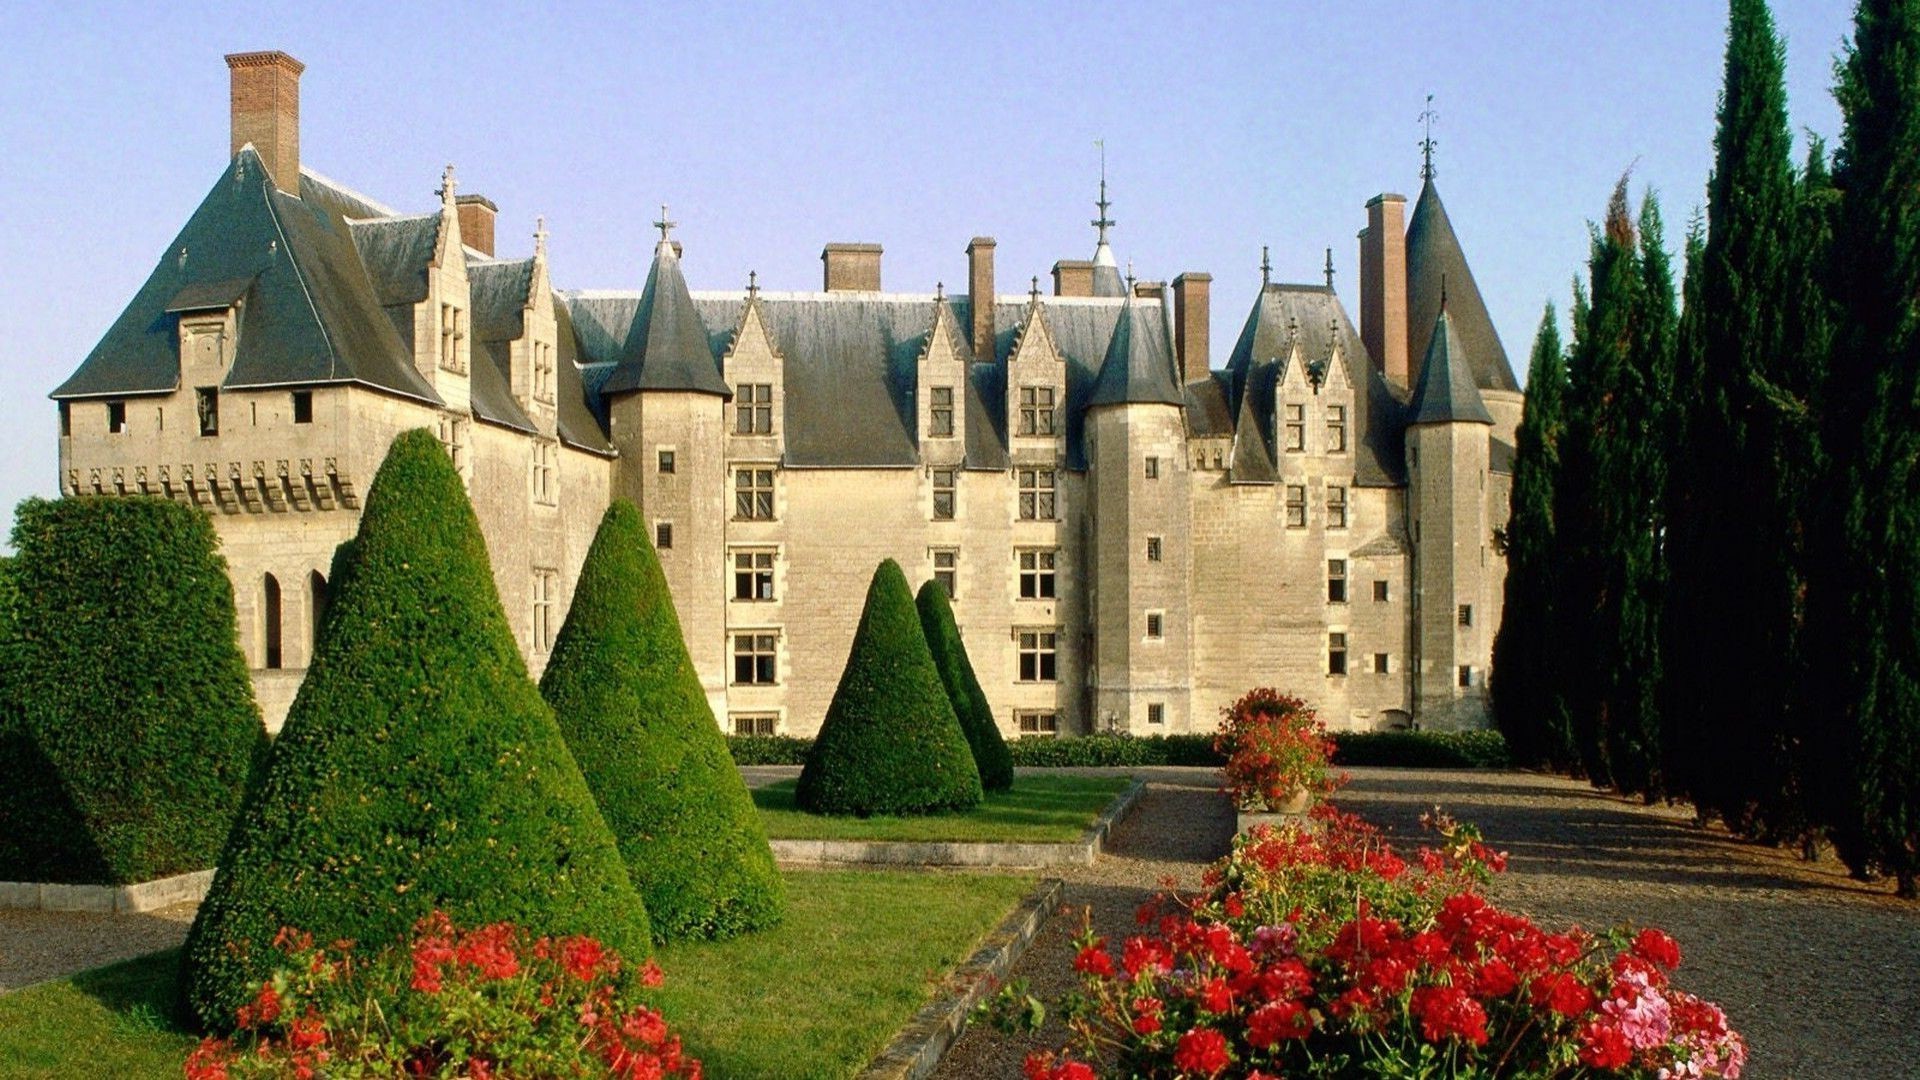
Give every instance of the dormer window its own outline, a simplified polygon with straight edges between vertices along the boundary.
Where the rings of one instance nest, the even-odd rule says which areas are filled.
[[[459,348],[466,335],[465,313],[458,305],[443,303],[441,307],[440,334],[440,366],[448,370],[458,373],[466,370],[460,361]]]
[[[1026,436],[1052,436],[1055,432],[1055,392],[1053,387],[1022,387],[1020,393],[1020,411],[1019,434]]]
[[[953,389],[949,387],[936,387],[931,389],[930,422],[929,433],[931,437],[951,437],[954,433],[954,406]]]
[[[537,401],[551,404],[555,399],[555,362],[552,343],[536,342],[532,346],[532,373],[533,377],[532,396]]]
[[[1305,406],[1301,404],[1287,404],[1285,408],[1285,448],[1287,452],[1302,452],[1305,448]]]
[[[1326,424],[1327,452],[1332,453],[1344,453],[1347,448],[1347,411],[1344,405],[1331,405],[1327,407]]]

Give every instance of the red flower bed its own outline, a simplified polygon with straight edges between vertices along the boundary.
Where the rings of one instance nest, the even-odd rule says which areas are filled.
[[[651,960],[634,967],[590,937],[532,938],[511,923],[461,930],[440,912],[418,924],[410,941],[363,958],[348,941],[317,948],[309,935],[283,929],[276,943],[288,961],[237,1014],[234,1037],[204,1039],[185,1063],[186,1080],[246,1080],[265,1077],[378,1076],[493,1078],[548,1076],[611,1076],[639,1080],[700,1079],[700,1063],[688,1057],[660,1014],[643,1001],[645,990],[661,985],[661,973]]]
[[[1441,841],[1404,860],[1360,819],[1323,806],[1314,813],[1317,830],[1259,828],[1210,871],[1205,894],[1157,901],[1138,913],[1143,931],[1118,945],[1083,931],[1075,960],[1081,988],[1061,1002],[1074,1040],[1057,1052],[1035,1055],[1025,1065],[1030,1080],[1091,1080],[1097,1074],[1149,1077],[1619,1077],[1646,1080],[1740,1076],[1747,1050],[1719,1008],[1670,985],[1681,950],[1659,930],[1553,933],[1489,903],[1479,891],[1506,862],[1471,829],[1436,813],[1427,820]],[[997,999],[1001,1017],[1041,1018],[1045,1008],[1015,985]]]
[[[1213,743],[1215,751],[1227,758],[1224,769],[1225,789],[1240,807],[1248,809],[1278,809],[1297,794],[1327,795],[1339,784],[1330,766],[1334,745],[1313,710],[1301,699],[1270,688],[1253,689],[1222,712],[1222,723]]]

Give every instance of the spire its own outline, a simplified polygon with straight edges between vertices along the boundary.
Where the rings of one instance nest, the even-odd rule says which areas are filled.
[[[648,278],[615,368],[602,388],[607,395],[633,391],[679,391],[732,396],[719,371],[719,362],[706,326],[693,303],[669,234],[672,224],[663,205],[660,220],[654,223],[661,232]]]
[[[1097,244],[1092,263],[1092,296],[1115,298],[1126,295],[1129,290],[1118,267],[1117,261],[1109,245],[1107,233],[1115,224],[1109,213],[1111,203],[1107,196],[1107,185],[1105,165],[1104,140],[1095,140],[1100,150],[1101,169],[1100,196],[1096,203],[1100,215],[1091,222],[1097,229]]]
[[[1410,216],[1406,234],[1408,360],[1425,356],[1432,330],[1443,308],[1452,321],[1457,346],[1464,348],[1477,386],[1484,390],[1519,391],[1519,385],[1433,180],[1429,177]]]
[[[1100,163],[1100,196],[1095,203],[1100,215],[1090,223],[1097,228],[1097,246],[1104,246],[1107,242],[1107,230],[1116,224],[1109,216],[1111,203],[1107,196],[1107,185],[1104,146],[1104,139],[1096,140],[1096,145],[1099,149]]]
[[[1435,175],[1433,163],[1433,151],[1437,145],[1432,134],[1433,125],[1439,118],[1433,107],[1433,95],[1429,93],[1426,97],[1426,108],[1420,116],[1424,132],[1421,144],[1423,157],[1422,176],[1423,181],[1431,182]]]
[[[1422,367],[1418,384],[1408,408],[1407,423],[1411,425],[1435,423],[1479,423],[1492,425],[1493,421],[1475,384],[1474,377],[1452,319],[1443,309],[1436,321]]]

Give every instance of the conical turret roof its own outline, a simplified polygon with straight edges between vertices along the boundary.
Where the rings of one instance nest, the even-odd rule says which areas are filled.
[[[672,241],[664,238],[658,244],[650,272],[629,331],[612,374],[602,388],[603,395],[642,390],[690,391],[732,396],[722,377],[709,333],[693,303]]]
[[[1471,365],[1473,384],[1482,389],[1518,392],[1519,385],[1431,176],[1427,177],[1408,226],[1406,252],[1409,288],[1407,325],[1411,330],[1409,356],[1423,356],[1429,351],[1431,331],[1445,307]]]
[[[1475,377],[1450,313],[1443,307],[1435,322],[1416,389],[1408,410],[1408,425],[1432,423],[1480,423],[1492,425],[1493,421],[1475,384]]]
[[[1184,399],[1173,377],[1172,350],[1165,331],[1166,320],[1156,323],[1135,319],[1135,301],[1130,295],[1124,303],[1087,404],[1092,407],[1105,405],[1159,403],[1184,406]]]

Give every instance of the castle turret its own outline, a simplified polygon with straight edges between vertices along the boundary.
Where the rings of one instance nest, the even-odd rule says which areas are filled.
[[[1403,297],[1403,322],[1408,339],[1405,356],[1425,357],[1443,307],[1453,320],[1457,347],[1465,350],[1472,379],[1493,422],[1498,439],[1512,445],[1524,402],[1519,385],[1433,179],[1431,161],[1423,171],[1423,186],[1407,226],[1403,255],[1407,284]]]
[[[1085,422],[1091,521],[1089,530],[1093,586],[1089,609],[1095,639],[1090,678],[1093,729],[1151,734],[1191,730],[1190,533],[1191,510],[1183,398],[1176,384],[1166,311],[1150,314],[1130,294],[1125,302],[1088,401]]]
[[[1406,435],[1409,531],[1414,542],[1414,605],[1411,613],[1416,717],[1423,727],[1453,729],[1485,726],[1487,672],[1494,626],[1490,581],[1495,577],[1487,512],[1490,430],[1495,422],[1481,397],[1462,337],[1445,305],[1444,293],[1408,412]]]
[[[615,366],[602,390],[608,404],[612,441],[619,455],[612,491],[635,502],[648,520],[692,660],[717,717],[725,715],[727,672],[725,616],[725,560],[729,481],[725,455],[725,404],[732,395],[721,374],[709,333],[689,294],[663,207],[661,234],[641,299]]]

